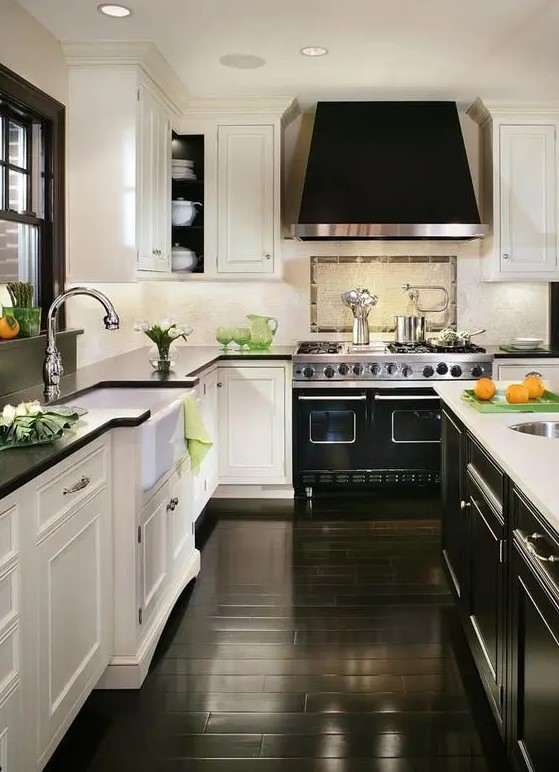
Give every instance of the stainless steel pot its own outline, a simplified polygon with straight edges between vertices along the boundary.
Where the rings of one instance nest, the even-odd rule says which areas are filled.
[[[409,344],[422,343],[425,339],[425,316],[421,315],[395,315],[395,341],[398,343]]]

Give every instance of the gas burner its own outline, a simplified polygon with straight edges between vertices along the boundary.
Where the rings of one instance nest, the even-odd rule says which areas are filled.
[[[469,354],[480,353],[485,353],[486,349],[475,344],[471,343],[457,347],[449,347],[442,345],[431,345],[426,343],[408,344],[394,342],[387,345],[390,353],[400,354],[429,353]]]
[[[323,354],[327,355],[337,354],[343,349],[343,344],[339,342],[319,341],[304,341],[299,343],[296,354]]]

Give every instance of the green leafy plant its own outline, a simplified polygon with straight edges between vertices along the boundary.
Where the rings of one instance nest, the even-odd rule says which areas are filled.
[[[42,406],[37,402],[24,402],[14,406],[9,404],[4,407],[0,417],[0,450],[15,447],[23,447],[38,444],[45,444],[62,437],[63,433],[79,420],[79,415],[73,409],[62,406]]]
[[[9,282],[6,286],[12,302],[13,307],[24,308],[28,308],[33,307],[34,293],[34,287],[32,282]]]

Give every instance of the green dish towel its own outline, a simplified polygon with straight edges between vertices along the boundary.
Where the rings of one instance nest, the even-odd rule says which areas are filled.
[[[183,402],[184,424],[184,435],[187,442],[188,451],[191,459],[191,467],[194,474],[198,474],[201,463],[212,446],[213,443],[209,436],[201,416],[195,396],[189,394],[184,397]]]

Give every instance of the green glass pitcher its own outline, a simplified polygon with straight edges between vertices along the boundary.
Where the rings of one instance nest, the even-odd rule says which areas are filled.
[[[247,344],[249,349],[256,350],[265,350],[269,348],[271,344],[278,327],[278,323],[276,319],[271,317],[250,314],[246,316],[250,323],[251,337]]]

